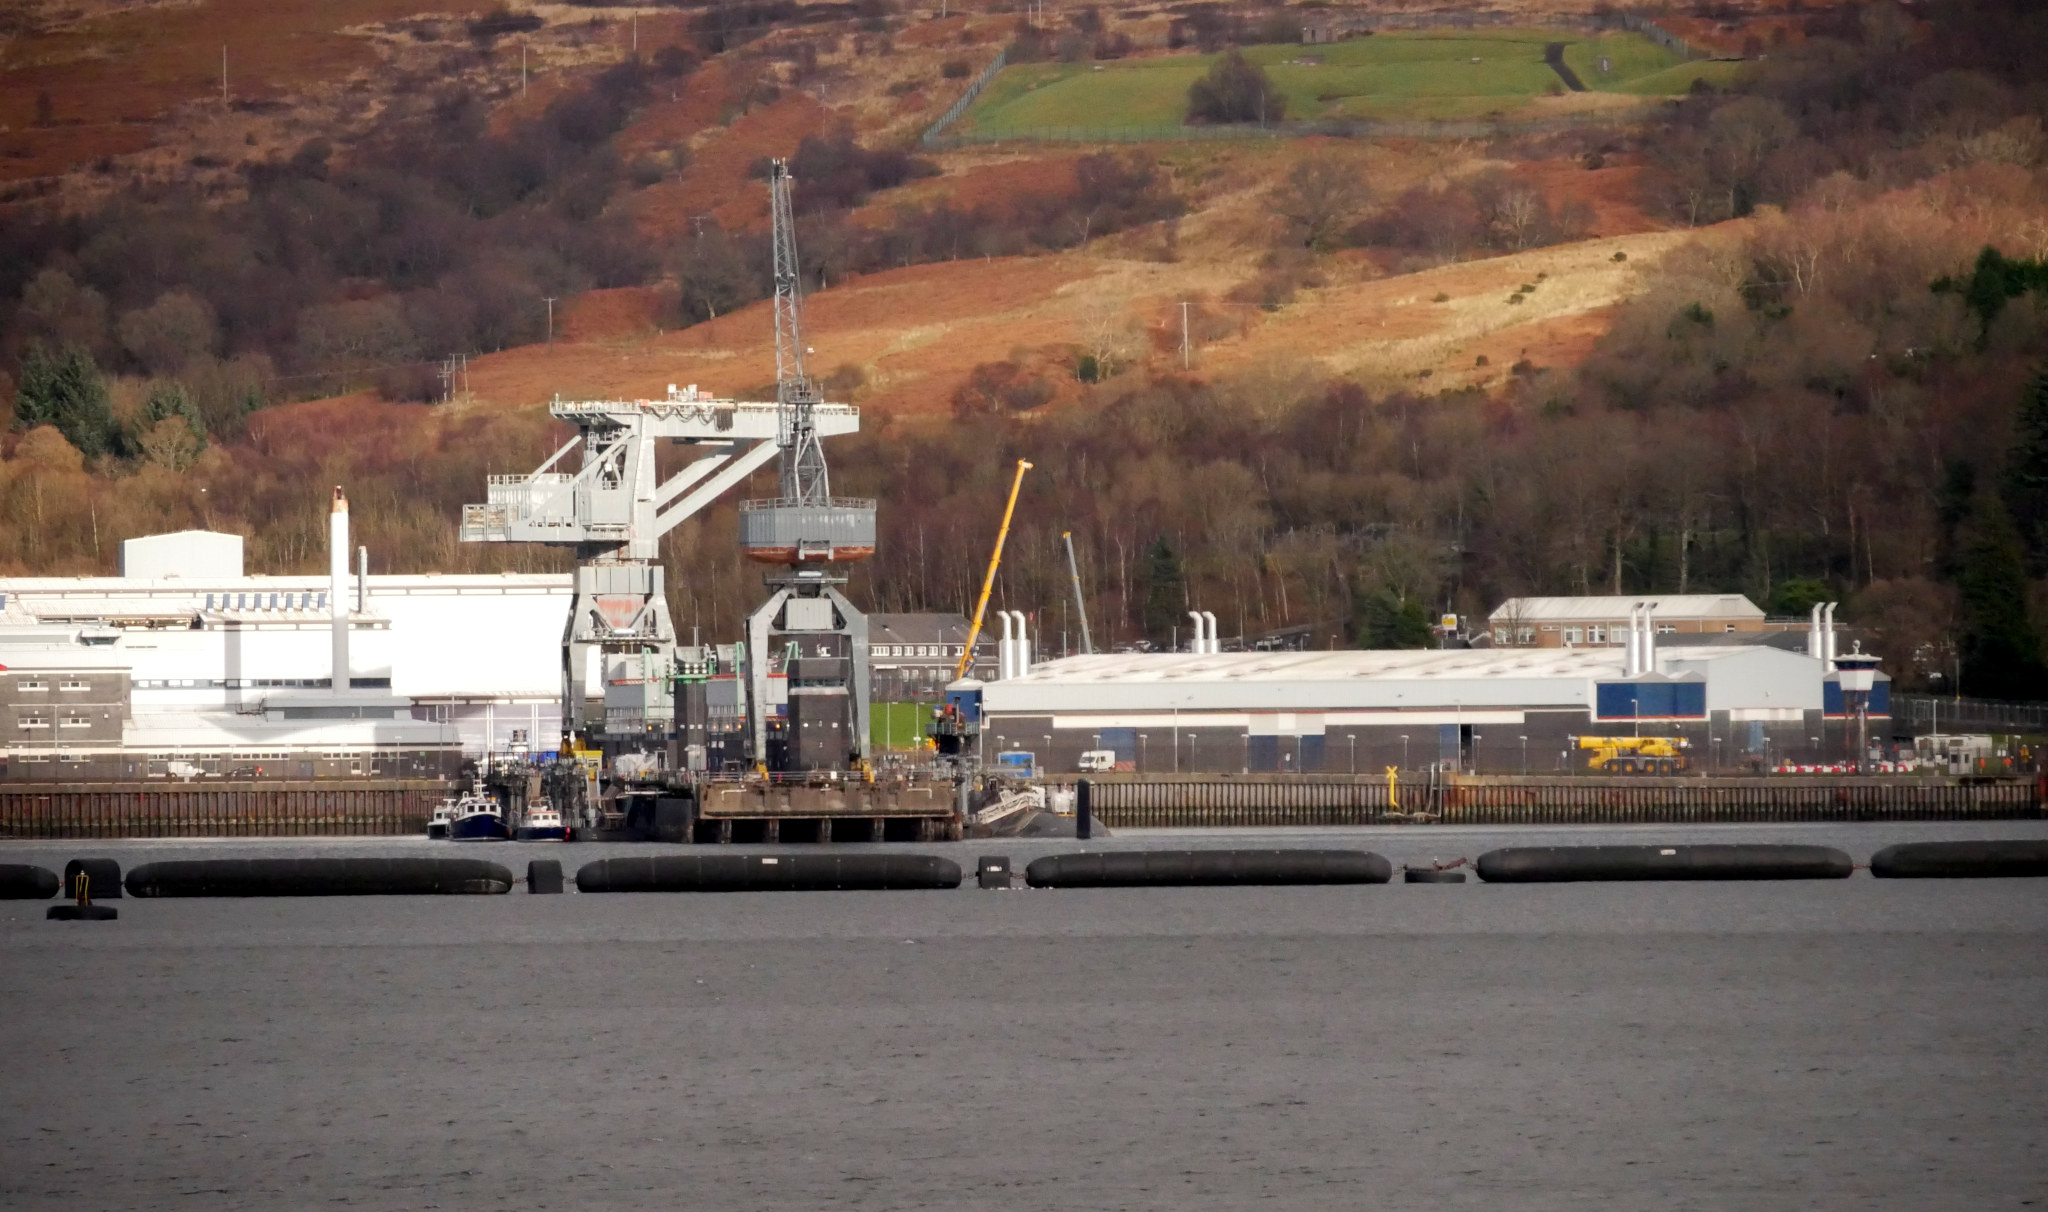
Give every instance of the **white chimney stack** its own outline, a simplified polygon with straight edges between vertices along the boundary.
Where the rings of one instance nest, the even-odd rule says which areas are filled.
[[[1205,640],[1205,629],[1201,613],[1191,610],[1186,613],[1193,623],[1188,651],[1192,654],[1201,654],[1206,651]]]
[[[1220,641],[1217,620],[1213,612],[1203,611],[1203,617],[1206,623],[1207,639],[1207,652],[1211,654],[1220,654]]]
[[[1009,610],[998,610],[996,613],[1001,621],[1002,635],[999,646],[998,673],[998,680],[1006,680],[1014,676],[1013,671],[1014,657],[1013,653],[1014,641],[1013,624]]]
[[[331,688],[336,695],[347,694],[351,687],[349,643],[350,612],[346,600],[348,573],[349,527],[348,503],[343,491],[338,485],[333,492],[330,520],[330,586],[328,594],[332,629],[332,659]]]
[[[1816,603],[1811,607],[1810,614],[1809,635],[1807,645],[1808,656],[1818,660],[1824,658],[1822,607],[1821,603]]]
[[[1026,612],[1020,610],[1015,612],[1017,628],[1016,676],[1023,676],[1029,672],[1032,662],[1032,656]]]
[[[1642,668],[1638,671],[1642,674],[1654,674],[1656,670],[1656,636],[1654,622],[1654,603],[1647,603],[1643,608]]]
[[[1829,602],[1823,606],[1824,632],[1823,658],[1828,669],[1832,669],[1838,654],[1835,615],[1837,603]]]
[[[1631,607],[1628,620],[1625,646],[1624,669],[1624,677],[1635,677],[1639,672],[1640,634],[1640,620],[1641,606],[1639,602]]]

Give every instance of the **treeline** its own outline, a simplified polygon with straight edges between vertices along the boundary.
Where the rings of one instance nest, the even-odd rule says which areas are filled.
[[[1791,205],[1840,176],[1879,186],[1897,185],[1970,164],[2035,165],[2043,150],[2039,67],[2048,48],[2048,16],[2039,7],[1994,0],[1941,0],[1908,8],[1891,0],[1819,9],[1805,18],[1805,38],[1782,42],[1748,67],[1738,94],[1725,96],[1701,84],[1644,145],[1649,163],[1642,180],[1645,203],[1678,224],[1701,225],[1748,215],[1761,205]]]
[[[170,381],[191,398],[198,436],[234,436],[250,410],[274,399],[334,392],[379,373],[390,395],[423,399],[421,375],[391,382],[388,367],[528,343],[545,336],[546,297],[647,281],[660,267],[639,236],[604,212],[624,176],[609,141],[662,70],[689,71],[691,60],[664,55],[665,70],[635,60],[607,70],[533,119],[495,134],[484,101],[458,87],[388,117],[376,136],[344,157],[317,138],[289,158],[249,169],[244,199],[217,207],[178,189],[131,193],[92,213],[70,218],[16,212],[0,223],[0,353],[25,377],[36,358],[55,357],[105,373]],[[81,442],[85,453],[133,453],[135,435],[114,426],[103,443]],[[83,421],[73,430],[84,435],[99,422]]]

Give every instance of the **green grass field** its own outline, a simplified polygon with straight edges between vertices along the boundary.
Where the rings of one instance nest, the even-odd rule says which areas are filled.
[[[1636,34],[1618,33],[1592,38],[1565,31],[1507,30],[1471,32],[1431,30],[1385,33],[1322,46],[1267,45],[1244,48],[1245,57],[1260,65],[1286,97],[1289,120],[1346,118],[1457,119],[1511,111],[1562,84],[1543,58],[1547,43],[1567,42],[1565,58],[1591,90],[1645,94],[1683,93],[1701,68]],[[1100,63],[1018,65],[998,73],[960,122],[961,131],[988,134],[1056,127],[1161,127],[1178,125],[1185,117],[1188,88],[1208,71],[1216,55],[1180,55]],[[1611,61],[1608,73],[1597,70],[1602,54]]]

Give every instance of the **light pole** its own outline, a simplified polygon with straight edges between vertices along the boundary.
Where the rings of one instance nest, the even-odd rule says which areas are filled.
[[[1356,772],[1356,758],[1355,754],[1356,740],[1356,732],[1348,734],[1347,738],[1349,745],[1350,754],[1349,765],[1350,773],[1355,776]]]
[[[1052,766],[1052,736],[1049,734],[1042,734],[1045,747],[1047,769]]]
[[[1528,742],[1529,738],[1525,735],[1520,735],[1519,739],[1521,743],[1522,751],[1522,773],[1525,777],[1529,774],[1528,749]]]
[[[1402,734],[1400,738],[1403,748],[1403,752],[1401,768],[1405,773],[1409,768],[1409,734]]]
[[[1148,748],[1148,734],[1141,733],[1138,738],[1140,742],[1140,752],[1138,768],[1140,772],[1144,772],[1148,766],[1147,752]]]

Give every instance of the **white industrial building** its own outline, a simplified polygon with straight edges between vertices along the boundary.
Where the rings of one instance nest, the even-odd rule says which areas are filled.
[[[0,678],[9,777],[127,777],[159,772],[173,761],[215,772],[256,766],[292,775],[440,773],[452,756],[553,749],[560,732],[560,644],[573,586],[567,574],[438,575],[346,575],[346,504],[337,497],[337,550],[329,576],[248,576],[242,569],[240,537],[193,530],[123,543],[119,577],[0,577],[0,667],[13,677]],[[36,707],[45,686],[90,682],[103,699],[121,679],[126,682],[118,746],[98,731],[67,734],[62,693],[51,690],[51,711]],[[336,660],[348,667],[347,684],[337,688]]]
[[[1435,766],[1475,773],[1552,772],[1584,765],[1567,738],[1583,735],[1663,735],[1689,739],[1697,764],[1737,766],[1841,751],[1847,736],[1838,681],[1823,658],[1774,647],[1734,644],[1659,647],[1639,630],[1621,649],[1481,649],[1093,655],[1050,661],[982,687],[984,753],[1025,749],[1051,770],[1075,770],[1083,750],[1112,750],[1120,768],[1156,772],[1374,772]],[[1888,684],[1881,681],[1869,707],[1874,717],[1888,715]]]

